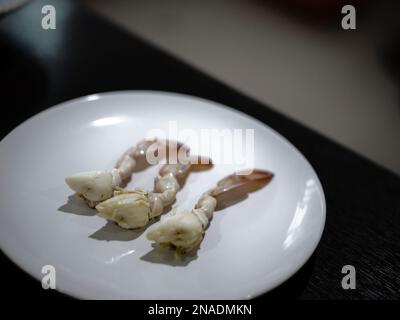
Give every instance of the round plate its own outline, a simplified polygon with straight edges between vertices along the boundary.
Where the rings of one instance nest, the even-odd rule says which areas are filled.
[[[259,295],[282,283],[292,275],[307,261],[319,242],[325,222],[325,202],[322,187],[316,174],[308,162],[287,140],[265,125],[251,117],[219,104],[194,97],[176,94],[146,91],[133,91],[91,95],[63,103],[36,115],[13,130],[0,144],[0,204],[1,208],[0,239],[1,248],[12,260],[35,278],[42,279],[42,268],[46,265],[55,266],[57,290],[79,298],[144,299],[246,299]],[[205,129],[221,131],[228,129],[254,130],[254,154],[248,154],[248,159],[254,159],[253,167],[272,171],[275,175],[271,183],[262,189],[250,194],[247,199],[215,213],[199,250],[195,253],[177,260],[172,251],[155,249],[145,236],[144,230],[124,230],[98,216],[73,194],[64,181],[65,176],[81,171],[112,168],[118,157],[128,148],[144,138],[150,130],[169,133],[176,127],[178,131],[195,132],[183,141],[191,147],[194,155],[198,150],[197,136]],[[191,173],[173,206],[179,210],[192,208],[201,194],[215,185],[217,181],[233,172],[238,167],[222,159],[212,170]],[[140,186],[151,190],[159,166],[153,166],[134,174],[129,187]]]

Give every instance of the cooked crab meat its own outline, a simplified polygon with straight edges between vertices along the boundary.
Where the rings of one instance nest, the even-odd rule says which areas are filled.
[[[118,187],[122,185],[123,181],[130,177],[138,161],[141,162],[145,161],[147,150],[155,144],[162,144],[162,142],[155,140],[143,140],[135,146],[128,149],[118,161],[115,168],[111,170],[81,172],[65,178],[67,185],[78,194],[89,206],[93,208],[100,202],[108,199],[113,196],[113,192]]]
[[[165,208],[172,204],[175,200],[181,184],[187,176],[191,168],[191,164],[185,164],[178,163],[174,164],[165,164],[159,171],[159,176],[155,178],[154,187],[154,192],[148,192],[140,191],[141,199],[146,202],[146,213],[143,207],[143,203],[138,203],[138,189],[131,191],[120,189],[114,193],[114,197],[96,206],[96,209],[101,213],[99,215],[109,220],[115,221],[122,227],[132,229],[142,227],[149,223],[150,220],[162,214]],[[119,217],[124,217],[122,225],[119,221]],[[184,145],[178,144],[179,147],[188,150]],[[208,165],[211,166],[211,160]]]
[[[217,187],[206,193],[201,197],[192,211],[184,211],[174,215],[168,216],[161,220],[159,225],[147,233],[147,238],[157,243],[162,246],[170,246],[176,249],[177,253],[185,253],[194,250],[202,241],[205,232],[215,210],[227,206],[246,196],[250,192],[255,191],[265,186],[272,179],[273,174],[267,171],[255,170],[250,175],[246,176],[235,174],[229,176],[218,182]]]
[[[182,253],[194,249],[202,240],[204,230],[201,221],[192,212],[186,211],[181,212],[170,216],[167,216],[163,219],[158,227],[152,230],[147,233],[147,238],[158,243],[163,246],[173,246]]]
[[[87,202],[90,207],[94,207],[98,203],[107,199],[113,196],[113,192],[117,186],[121,185],[121,177],[117,169],[113,169],[109,171],[92,171],[79,173],[66,178],[66,182],[70,188],[76,192],[79,196]]]
[[[139,189],[137,189],[132,191],[118,190],[114,192],[114,197],[100,203],[95,207],[99,211],[98,215],[108,220],[114,221],[121,227],[127,229],[142,227],[148,224],[148,223],[151,218],[150,211],[151,213],[151,206],[146,192]]]

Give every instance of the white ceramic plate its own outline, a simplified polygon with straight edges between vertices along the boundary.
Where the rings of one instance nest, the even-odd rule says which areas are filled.
[[[319,242],[325,222],[325,200],[318,177],[306,159],[284,138],[257,120],[219,104],[194,97],[160,92],[133,91],[93,95],[66,102],[36,115],[13,130],[0,144],[0,242],[2,250],[16,263],[35,278],[42,279],[42,266],[53,265],[56,271],[57,290],[79,298],[146,299],[246,299],[259,295],[282,283],[292,275],[307,261]],[[252,194],[245,200],[216,213],[198,253],[180,261],[175,259],[169,250],[154,250],[143,232],[123,230],[97,216],[78,199],[72,195],[64,180],[65,176],[80,171],[111,168],[123,151],[143,138],[149,129],[158,128],[167,129],[171,124],[167,121],[177,121],[178,129],[255,129],[255,167],[272,171],[276,175],[268,186]],[[191,209],[201,194],[235,169],[234,165],[220,164],[209,171],[192,173],[178,195],[174,208]],[[158,167],[151,167],[135,174],[129,186],[139,186],[151,189]],[[186,143],[195,148],[190,138]]]

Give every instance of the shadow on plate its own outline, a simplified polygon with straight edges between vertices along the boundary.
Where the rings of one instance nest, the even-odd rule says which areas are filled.
[[[190,253],[183,255],[177,255],[176,251],[173,249],[161,247],[159,245],[153,244],[153,249],[141,257],[140,259],[144,261],[152,263],[159,264],[169,265],[175,267],[185,267],[191,262],[197,259],[197,249]]]
[[[85,204],[81,198],[75,194],[68,196],[68,198],[67,203],[58,208],[58,211],[79,215],[86,216],[92,216],[96,215],[96,211],[95,210],[90,208]]]
[[[145,232],[149,226],[158,221],[160,219],[153,219],[147,226],[143,228],[137,229],[124,229],[118,226],[115,222],[107,221],[106,225],[89,236],[89,238],[104,241],[129,241],[134,240],[141,236]]]

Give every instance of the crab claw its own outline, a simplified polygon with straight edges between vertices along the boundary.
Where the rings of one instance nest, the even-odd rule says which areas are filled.
[[[65,180],[69,187],[88,203],[89,206],[93,208],[96,204],[100,202],[108,199],[112,197],[114,189],[121,183],[121,178],[118,170],[114,169],[110,171],[91,171],[78,173],[68,177],[67,176]]]
[[[151,230],[146,235],[148,239],[154,241],[162,246],[172,246],[180,253],[185,253],[194,249],[202,240],[204,231],[201,222],[196,215],[188,211],[183,211],[173,215],[164,217],[158,227]]]
[[[273,173],[267,171],[259,170],[254,170],[251,174],[245,175],[233,174],[219,181],[216,187],[209,191],[209,194],[217,200],[217,210],[222,209],[241,200],[246,197],[248,193],[253,192],[263,187],[271,181],[274,175]]]
[[[98,215],[106,219],[116,222],[121,227],[127,229],[132,229],[142,227],[148,224],[150,217],[151,209],[147,194],[140,189],[137,189],[133,191],[126,191],[122,189],[114,192],[114,197],[100,203],[95,208],[99,211]]]

